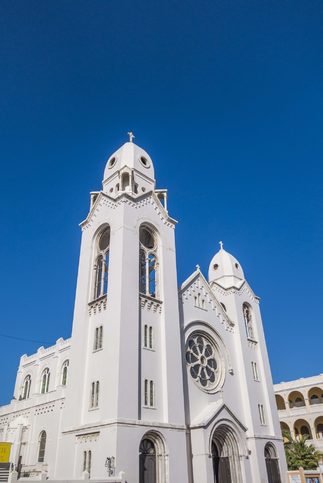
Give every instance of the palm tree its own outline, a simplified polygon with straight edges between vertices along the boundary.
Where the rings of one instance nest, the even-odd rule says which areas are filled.
[[[297,439],[293,439],[291,435],[288,431],[284,431],[283,434],[285,444],[284,444],[288,469],[291,470],[296,470],[301,467],[304,469],[317,469],[319,461],[321,457],[321,453],[315,449],[315,447],[311,444],[306,444],[309,437],[308,435],[299,435]]]

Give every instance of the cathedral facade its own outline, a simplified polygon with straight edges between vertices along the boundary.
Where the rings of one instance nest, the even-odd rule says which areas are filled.
[[[39,348],[36,354],[21,357],[13,399],[9,405],[0,408],[0,441],[12,443],[10,461],[24,478],[34,479],[41,474],[51,479],[74,480],[88,474],[92,480],[111,478],[123,471],[127,483],[278,483],[286,481],[286,465],[258,299],[246,280],[240,263],[221,246],[210,262],[207,279],[198,268],[178,287],[176,267],[175,233],[176,221],[169,215],[166,190],[156,189],[153,161],[131,138],[109,158],[105,169],[102,190],[91,193],[89,213],[81,224],[82,234],[72,334],[69,340],[58,339],[54,347]]]

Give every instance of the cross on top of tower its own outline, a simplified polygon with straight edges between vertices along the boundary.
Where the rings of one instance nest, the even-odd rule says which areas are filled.
[[[127,133],[129,137],[129,142],[133,142],[133,140],[135,137],[132,131],[131,131]]]
[[[221,241],[219,241],[220,248],[222,251],[223,247],[223,242]]]

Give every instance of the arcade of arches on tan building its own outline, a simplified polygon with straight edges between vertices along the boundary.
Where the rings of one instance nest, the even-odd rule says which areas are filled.
[[[275,395],[282,433],[285,432],[289,433],[292,437],[297,439],[299,435],[308,436],[310,440],[323,440],[323,389],[319,387],[304,387],[296,390],[284,391]],[[321,408],[322,415],[319,414]]]

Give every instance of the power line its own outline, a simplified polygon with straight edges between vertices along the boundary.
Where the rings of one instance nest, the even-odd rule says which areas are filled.
[[[43,341],[36,340],[23,338],[21,337],[12,336],[7,334],[0,334],[0,337],[16,340],[27,342],[37,343],[42,344],[51,344],[50,342],[46,341],[43,340]]]

